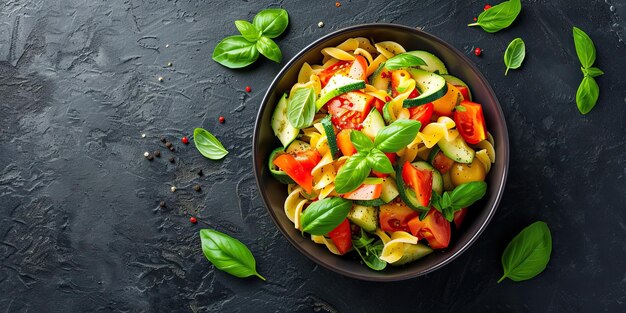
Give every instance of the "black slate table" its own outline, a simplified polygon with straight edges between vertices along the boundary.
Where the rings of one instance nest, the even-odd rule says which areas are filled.
[[[278,312],[624,312],[626,308],[626,62],[626,1],[523,1],[523,11],[512,27],[493,35],[465,25],[484,8],[485,1],[342,1],[338,8],[333,1],[115,1],[77,0],[53,1],[21,0],[0,3],[0,312]],[[500,100],[508,124],[512,155],[506,192],[496,216],[475,245],[448,266],[424,277],[398,283],[376,284],[342,277],[312,263],[289,245],[272,222],[258,194],[251,167],[252,128],[263,93],[282,65],[263,60],[243,70],[228,70],[209,59],[213,48],[221,38],[235,33],[234,19],[251,19],[261,8],[283,6],[290,13],[290,27],[278,40],[284,55],[283,64],[311,41],[338,28],[369,22],[389,22],[423,28],[465,52],[488,78]],[[509,239],[534,220],[547,221],[553,233],[554,249],[548,269],[532,281],[495,283],[501,274],[500,256]],[[218,228],[243,240],[256,255],[259,271],[269,280],[237,279],[214,269],[200,252],[198,230],[204,227]],[[601,90],[598,106],[585,117],[577,111],[574,101],[581,75],[571,36],[572,24],[582,28],[592,37],[598,49],[597,65],[607,73],[597,79]],[[204,127],[220,138],[231,153],[221,162],[204,159],[192,145],[183,145],[179,139],[197,127]],[[505,77],[502,56],[507,44],[516,36],[525,39],[528,54],[522,67]],[[175,152],[168,151],[158,139],[161,135],[174,142]],[[160,149],[163,155],[150,162],[142,154]],[[471,54],[475,46],[484,49],[481,58]],[[190,224],[189,217],[197,216],[198,224]],[[225,116],[225,124],[218,124],[218,116]],[[199,193],[191,188],[196,184],[202,185]]]

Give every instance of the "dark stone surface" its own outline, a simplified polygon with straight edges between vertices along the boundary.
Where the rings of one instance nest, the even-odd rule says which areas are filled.
[[[626,180],[626,86],[625,1],[523,1],[523,11],[512,27],[494,35],[464,26],[483,9],[484,1],[344,1],[339,9],[330,1],[182,1],[11,0],[0,3],[0,312],[205,312],[214,311],[235,312],[280,311],[313,312],[396,311],[425,312],[618,312],[626,311]],[[286,60],[314,39],[345,26],[376,21],[420,26],[470,55],[476,45],[484,49],[482,58],[471,57],[493,85],[505,112],[510,133],[512,158],[507,188],[498,213],[476,244],[451,264],[427,276],[405,282],[378,284],[344,278],[313,264],[287,243],[268,216],[256,189],[251,166],[251,137],[256,111],[265,89],[282,65],[263,60],[244,70],[231,71],[209,60],[213,47],[222,37],[235,33],[234,19],[252,19],[255,13],[268,6],[283,6],[291,15],[289,31],[277,39]],[[532,281],[495,283],[501,274],[500,255],[507,242],[523,227],[536,220],[546,220],[553,233],[554,251],[547,270]],[[211,226],[240,238],[256,254],[259,270],[269,281],[235,278],[214,270],[201,253],[197,231]],[[602,92],[597,107],[585,117],[579,114],[573,101],[581,75],[571,36],[572,24],[586,30],[598,47],[597,65],[607,74],[597,79]],[[231,153],[221,162],[206,160],[190,145],[184,146],[179,139],[201,125],[219,137]],[[519,36],[526,41],[528,55],[521,69],[504,76],[503,51],[512,39]],[[149,162],[142,153],[161,149],[162,156]],[[175,152],[168,151],[159,140],[161,135],[174,142]],[[199,217],[196,226],[187,221],[191,215]],[[192,190],[195,183],[203,186],[200,194]],[[226,124],[218,124],[220,114],[226,117]],[[321,19],[327,26],[316,27]],[[167,161],[174,154],[176,163]]]

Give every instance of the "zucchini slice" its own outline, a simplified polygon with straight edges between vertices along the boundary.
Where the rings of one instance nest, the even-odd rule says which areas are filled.
[[[403,107],[408,108],[425,104],[436,100],[442,97],[447,93],[448,89],[445,79],[441,76],[424,70],[409,68],[408,71],[416,82],[416,86],[421,92],[419,96],[415,98],[407,99],[403,100]]]
[[[420,212],[426,212],[430,209],[422,205],[416,196],[415,191],[407,187],[404,182],[402,175],[402,169],[404,165],[399,165],[396,170],[396,181],[399,194],[400,197],[407,206],[413,210]]]
[[[475,151],[470,147],[467,144],[462,138],[462,136],[457,136],[454,140],[450,141],[445,140],[445,138],[441,139],[437,144],[441,150],[446,156],[459,163],[472,163],[475,155]]]
[[[310,150],[311,148],[310,144],[300,140],[295,140],[286,148],[285,152],[293,154]]]
[[[340,95],[348,92],[365,88],[365,81],[361,80],[357,80],[344,76],[336,75],[331,78],[326,86],[320,91],[320,96],[316,102],[316,109],[318,110],[322,108],[328,101]]]
[[[362,127],[362,132],[366,134],[370,139],[374,140],[375,137],[379,130],[385,127],[385,122],[380,114],[376,108],[373,108],[362,123],[363,129]]]
[[[323,127],[326,134],[327,140],[333,159],[337,159],[340,155],[341,153],[339,148],[338,147],[336,137],[335,129],[331,121],[331,115],[329,115],[320,121]]]
[[[285,93],[281,98],[277,104],[272,116],[271,121],[271,125],[275,135],[280,141],[283,147],[287,147],[291,142],[297,138],[299,131],[298,129],[293,127],[289,122],[287,118],[287,94]]]

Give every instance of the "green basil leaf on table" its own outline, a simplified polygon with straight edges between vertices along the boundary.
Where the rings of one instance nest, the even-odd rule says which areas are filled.
[[[552,241],[550,229],[545,222],[537,221],[524,229],[516,236],[512,240],[505,249],[501,259],[504,272],[503,276],[497,281],[499,283],[506,278],[516,281],[521,281],[530,279],[541,273],[546,267],[550,259],[552,248]]]
[[[525,57],[525,45],[524,41],[520,38],[515,38],[508,46],[504,54],[504,62],[506,66],[505,77],[508,73],[509,69],[516,69],[520,67]]]
[[[265,9],[260,12],[254,17],[253,22],[254,26],[262,32],[262,35],[270,38],[274,38],[278,36],[284,32],[288,25],[289,20],[287,11],[283,9]]]
[[[295,128],[301,129],[309,126],[313,123],[316,109],[315,104],[315,93],[313,88],[300,88],[295,91],[291,99],[288,99],[287,112],[287,118],[290,124]]]
[[[245,20],[237,20],[234,22],[236,27],[244,38],[249,41],[252,42],[256,42],[261,36],[261,31],[258,29],[251,23]]]
[[[587,114],[593,109],[596,104],[597,100],[599,96],[599,87],[597,83],[593,77],[589,76],[585,76],[582,81],[578,88],[576,95],[576,103],[579,110],[582,114]]]
[[[471,182],[459,185],[453,190],[449,193],[450,200],[451,206],[454,210],[459,210],[470,206],[477,201],[483,198],[486,193],[487,189],[487,184],[481,181],[479,182]],[[448,195],[448,192],[444,193]]]
[[[352,207],[352,202],[348,200],[338,197],[332,197],[317,201],[312,202],[304,211],[301,215],[300,219],[302,231],[314,235],[325,235],[334,229],[346,219],[349,212]]]
[[[517,17],[521,11],[521,0],[509,0],[494,6],[482,12],[478,17],[476,22],[468,25],[469,26],[479,26],[487,32],[492,33],[499,31],[510,26]]]
[[[585,76],[595,77],[603,75],[604,73],[602,70],[596,67],[592,67],[588,68],[581,67],[581,70]]]
[[[256,264],[255,259],[250,250],[242,243],[236,239],[223,233],[210,229],[201,229],[200,234],[201,244],[202,250],[205,256],[215,267],[232,275],[240,278],[252,276],[256,276],[265,281],[265,278],[256,271]]]
[[[377,134],[374,141],[374,146],[384,152],[396,152],[404,148],[414,140],[422,124],[418,121],[401,119],[402,120],[397,120],[381,129]]]
[[[247,40],[242,36],[237,35],[224,38],[223,40],[218,43],[213,52],[212,59],[226,67],[233,68],[241,68],[251,64],[258,59],[259,53],[254,43]]]
[[[335,179],[335,191],[340,194],[350,192],[358,188],[369,174],[371,169],[368,165],[367,159],[367,155],[358,153],[349,157],[344,164],[339,170]]]
[[[581,64],[584,68],[588,68],[594,65],[596,57],[596,50],[593,42],[589,36],[583,31],[577,27],[573,27],[573,33],[574,41],[576,52]]]
[[[279,64],[282,58],[282,53],[278,45],[271,39],[265,36],[261,36],[256,43],[256,47],[260,53],[269,59]]]
[[[389,174],[395,172],[392,164],[388,157],[384,153],[378,149],[372,149],[367,157],[367,161],[370,168],[380,173],[384,173]]]
[[[196,149],[205,157],[213,160],[217,160],[221,159],[228,154],[228,152],[221,143],[214,135],[202,128],[196,128],[194,131],[194,141]]]
[[[426,65],[423,59],[413,55],[407,53],[403,53],[395,56],[391,58],[385,62],[385,67],[389,70],[396,70],[398,69],[412,67]]]
[[[350,139],[352,143],[359,153],[360,152],[367,152],[374,148],[374,145],[370,138],[362,132],[357,130],[352,130],[350,133]]]

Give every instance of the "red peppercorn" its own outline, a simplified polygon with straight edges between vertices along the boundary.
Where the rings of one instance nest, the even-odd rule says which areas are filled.
[[[484,6],[484,9],[485,11],[491,8],[491,5],[487,4]]]
[[[251,91],[251,87],[250,86],[246,86],[245,88],[246,92],[250,93]]]
[[[225,122],[225,118],[222,116],[219,117],[219,122],[223,124]]]
[[[477,18],[475,17],[474,16],[473,21],[477,21]]]
[[[482,52],[482,49],[478,47],[476,49],[475,47],[474,53],[476,56],[480,56]]]
[[[189,142],[188,138],[185,136],[181,138],[181,140],[183,144],[188,144]]]
[[[194,224],[196,224],[197,223],[197,219],[194,217],[190,217],[189,221]]]

